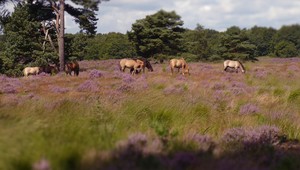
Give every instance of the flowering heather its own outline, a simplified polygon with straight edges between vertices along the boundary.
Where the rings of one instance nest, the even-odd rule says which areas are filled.
[[[216,82],[218,83],[216,83],[212,85],[211,84],[211,89],[216,90],[223,90],[225,87],[226,86],[222,83]]]
[[[95,78],[99,78],[103,76],[103,75],[102,71],[96,69],[92,69],[94,70],[91,70],[89,74],[89,78],[94,79]]]
[[[251,114],[256,113],[260,112],[259,111],[259,109],[256,105],[249,103],[247,104],[246,104],[242,106],[241,107],[239,113],[243,115]]]
[[[213,69],[214,68],[210,65],[205,65],[207,64],[203,65],[205,64],[201,65],[201,71],[209,71]]]
[[[130,152],[137,151],[142,151],[143,149],[147,144],[147,136],[141,133],[137,133],[135,134],[131,134],[128,138],[127,140],[121,141],[117,143],[117,148],[122,151],[126,151]]]
[[[130,85],[125,83],[124,85],[124,83],[120,85],[117,89],[117,91],[122,92],[128,92],[132,90],[134,88],[132,84]]]
[[[77,91],[82,92],[95,92],[99,91],[99,87],[97,82],[91,80],[87,80],[85,81],[81,84],[78,86]]]
[[[149,86],[148,85],[147,78],[145,74],[144,74],[137,79],[136,80],[134,84],[134,89],[137,90],[143,90],[148,89]]]
[[[243,94],[248,92],[248,93],[252,91],[252,88],[248,86],[244,83],[242,82],[234,81],[232,82],[231,83],[231,88],[229,88],[231,92],[235,95],[238,95]]]
[[[298,72],[299,72],[299,67],[295,65],[290,65],[289,67],[288,65],[287,71]]]
[[[197,146],[197,150],[203,151],[205,152],[210,150],[213,149],[213,148],[215,144],[211,137],[208,135],[191,134],[187,136],[186,141],[188,142],[192,142],[196,144]]]
[[[187,81],[187,77],[181,74],[177,76],[176,79],[182,81]]]
[[[262,79],[267,77],[268,76],[268,72],[264,70],[258,69],[254,70],[255,72],[255,77],[258,78]]]
[[[213,99],[216,101],[223,101],[227,99],[228,99],[228,97],[225,91],[223,90],[215,90],[213,93]]]
[[[122,74],[122,79],[124,83],[131,83],[135,81],[135,80],[131,74]]]
[[[163,90],[163,92],[165,95],[174,94],[178,94],[183,93],[184,89],[182,87],[174,86],[175,85],[167,87]]]
[[[280,131],[277,127],[273,126],[261,126],[259,127],[250,129],[240,128],[233,128],[226,131],[223,135],[220,141],[224,144],[233,144],[234,147],[236,144],[240,144],[244,150],[254,149],[258,147],[269,146],[279,143],[283,136],[282,136]]]
[[[269,117],[274,120],[278,120],[282,118],[288,114],[286,112],[278,111],[274,111],[276,112],[272,112],[268,114]]]
[[[226,75],[222,77],[221,80],[227,82],[231,82],[233,79],[232,75],[226,74],[224,74]]]
[[[1,93],[5,94],[16,93],[18,88],[22,87],[22,84],[19,79],[15,78],[9,78],[5,76],[1,76],[0,80],[1,79],[2,80],[0,86],[0,93]]]
[[[300,58],[298,57],[295,57],[291,58],[274,58],[270,61],[274,63],[280,63],[278,64],[283,63],[298,62],[300,62]]]
[[[64,88],[56,86],[50,86],[49,88],[51,92],[56,93],[64,93],[69,92],[69,89],[68,88]]]

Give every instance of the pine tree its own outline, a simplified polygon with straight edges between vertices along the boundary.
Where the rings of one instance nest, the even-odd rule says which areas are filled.
[[[32,17],[29,12],[29,6],[20,4],[16,6],[15,11],[9,18],[9,22],[4,26],[5,40],[4,47],[5,45],[5,51],[2,53],[1,58],[3,62],[2,69],[8,75],[13,76],[17,76],[21,75],[21,71],[26,64],[36,61],[41,54],[42,49],[40,37],[40,32],[36,31],[40,29],[40,23],[33,18]]]
[[[168,12],[161,10],[156,13],[152,15],[146,16],[146,18],[138,20],[132,26],[132,31],[128,32],[129,40],[133,42],[135,45],[138,55],[145,57],[152,57],[157,54],[174,55],[181,51],[183,49],[182,38],[182,33],[184,30],[181,26],[183,25],[183,21],[179,18],[182,18],[174,12]]]
[[[257,60],[255,54],[256,46],[250,42],[249,38],[247,35],[245,30],[240,30],[240,28],[234,26],[229,28],[228,28],[226,32],[224,32],[221,36],[220,44],[220,48],[218,50],[218,54],[224,59],[249,60],[253,61]]]

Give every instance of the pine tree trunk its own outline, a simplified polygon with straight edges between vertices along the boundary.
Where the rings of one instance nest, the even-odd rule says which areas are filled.
[[[64,49],[64,36],[65,32],[64,28],[65,30],[64,19],[65,4],[64,1],[66,0],[60,0],[59,11],[59,16],[60,22],[58,42],[59,44],[58,43],[59,49],[59,59],[60,67],[59,67],[61,72],[64,71],[65,56]]]

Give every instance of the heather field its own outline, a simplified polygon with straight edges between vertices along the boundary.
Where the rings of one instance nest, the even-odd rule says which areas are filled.
[[[128,69],[125,73],[120,72],[118,66],[118,60],[93,61],[80,61],[81,72],[77,78],[60,74],[52,76],[43,74],[26,78],[11,78],[0,75],[0,169],[72,170],[81,169],[192,169],[239,170],[300,169],[300,109],[300,58],[261,58],[257,63],[245,62],[246,74],[230,72],[223,72],[223,62],[213,63],[189,63],[191,75],[186,77],[179,74],[171,75],[167,64],[152,64],[155,71],[131,76]]]

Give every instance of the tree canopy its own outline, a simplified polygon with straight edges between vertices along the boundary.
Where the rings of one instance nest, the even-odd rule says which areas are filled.
[[[185,30],[182,28],[183,22],[180,16],[175,13],[174,11],[170,12],[165,11],[161,10],[156,13],[152,15],[146,16],[146,18],[138,20],[132,26],[132,31],[128,32],[129,40],[134,43],[136,50],[138,55],[145,57],[152,57],[157,54],[174,55],[182,50],[182,32]]]

